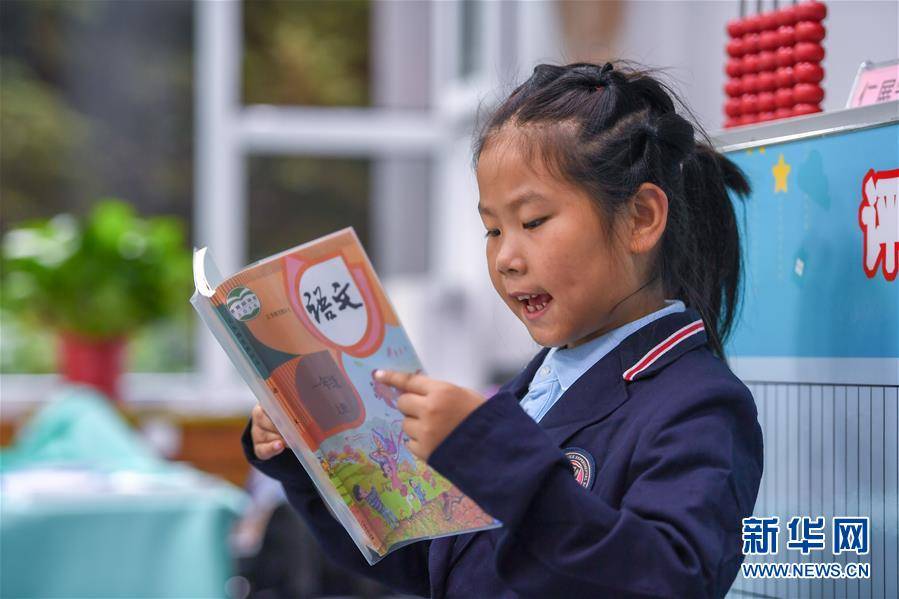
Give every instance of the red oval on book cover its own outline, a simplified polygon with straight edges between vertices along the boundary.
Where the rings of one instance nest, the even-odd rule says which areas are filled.
[[[740,125],[749,125],[757,122],[757,114],[746,114],[740,116],[739,119]]]
[[[738,117],[741,113],[741,102],[739,98],[729,98],[725,103],[724,109],[727,116],[732,117]]]
[[[725,69],[726,74],[731,77],[739,77],[742,73],[742,63],[741,59],[737,58],[732,58],[727,61]]]
[[[315,262],[293,255],[283,257],[287,296],[291,307],[308,332],[328,347],[347,353],[355,357],[365,357],[375,352],[381,344],[385,333],[385,318],[380,307],[375,284],[371,281],[363,264],[348,263],[342,252],[317,258]],[[326,289],[323,295],[327,301],[331,280],[336,280],[337,290],[342,285],[351,292],[349,310],[340,318],[332,308],[323,317],[316,305],[321,303],[309,292],[314,288],[318,294],[322,286]],[[320,280],[326,280],[326,285],[321,285]]]
[[[765,111],[759,113],[759,122],[766,122],[771,121],[776,119],[775,113],[772,111]]]

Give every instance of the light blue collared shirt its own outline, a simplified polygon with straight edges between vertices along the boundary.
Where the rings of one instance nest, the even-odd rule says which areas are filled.
[[[657,319],[667,315],[685,310],[685,306],[681,300],[665,300],[666,307],[610,331],[588,342],[573,348],[551,348],[535,373],[527,393],[520,403],[521,407],[538,423],[566,390],[592,366],[614,349],[626,338],[639,329]]]

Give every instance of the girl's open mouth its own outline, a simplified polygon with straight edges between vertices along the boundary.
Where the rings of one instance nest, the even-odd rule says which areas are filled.
[[[553,299],[551,295],[544,293],[539,294],[532,294],[526,297],[521,297],[517,298],[522,305],[522,311],[525,317],[531,320],[535,320],[544,314],[547,310]]]

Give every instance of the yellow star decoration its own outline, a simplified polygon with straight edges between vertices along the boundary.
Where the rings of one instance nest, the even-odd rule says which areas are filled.
[[[787,193],[787,179],[791,169],[791,165],[787,164],[784,159],[784,155],[780,153],[778,163],[772,167],[772,171],[775,181],[774,193],[782,192]]]

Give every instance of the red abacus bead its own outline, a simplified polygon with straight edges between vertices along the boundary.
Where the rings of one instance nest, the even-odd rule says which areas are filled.
[[[739,98],[729,98],[725,103],[724,109],[727,116],[733,117],[737,117],[742,113],[741,106],[741,102]]]
[[[798,42],[819,42],[825,38],[825,29],[821,23],[813,21],[800,21],[795,26],[795,37]]]
[[[750,114],[758,112],[758,99],[756,94],[743,94],[740,99],[740,106],[741,114]]]
[[[789,107],[780,107],[775,110],[775,118],[777,119],[788,118],[792,116],[792,109]]]
[[[744,74],[759,72],[760,68],[759,56],[756,54],[746,54],[741,59],[741,67]]]
[[[790,46],[794,44],[795,40],[795,28],[791,25],[781,25],[777,30],[778,42],[778,46]]]
[[[775,98],[773,93],[769,91],[757,93],[757,104],[759,112],[764,112],[773,111],[775,107]]]
[[[757,15],[751,15],[743,18],[743,29],[744,35],[751,33],[756,33],[760,31],[760,23],[759,19]]]
[[[814,1],[800,3],[794,7],[799,20],[821,21],[827,16],[827,7],[823,3]]]
[[[742,19],[734,19],[727,22],[726,28],[728,33],[732,38],[736,38],[741,36],[745,33],[744,28],[744,23]]]
[[[777,21],[779,25],[790,25],[794,24],[797,20],[797,16],[795,11],[795,7],[791,6],[786,7],[782,8],[777,11]]]
[[[779,40],[779,36],[776,31],[772,30],[762,31],[759,40],[759,46],[761,50],[774,50],[780,45]]]
[[[776,67],[776,56],[774,52],[767,50],[763,50],[757,54],[758,59],[759,71],[773,71]]]
[[[793,88],[793,96],[796,103],[798,104],[802,103],[815,104],[819,103],[824,97],[824,90],[819,85],[807,83],[797,83]]]
[[[820,64],[808,62],[800,62],[793,66],[793,71],[796,82],[809,83],[818,83],[824,79],[824,71]]]
[[[741,79],[737,78],[733,78],[728,80],[725,84],[724,88],[726,93],[730,97],[735,97],[739,96],[743,93]]]
[[[800,103],[793,106],[791,110],[793,116],[797,116],[810,114],[817,113],[822,111],[820,107],[816,104],[806,103]]]
[[[776,70],[775,74],[776,86],[781,88],[790,87],[795,83],[793,69],[792,67],[788,66],[784,67],[780,67]]]
[[[758,74],[756,86],[758,92],[768,91],[773,92],[777,87],[777,83],[775,73],[770,71],[763,71]]]
[[[744,53],[744,45],[741,38],[737,38],[729,41],[726,46],[726,50],[728,55],[732,57],[741,57]]]
[[[777,65],[781,67],[790,66],[795,62],[794,53],[794,48],[790,46],[785,46],[777,49],[775,53],[776,61]]]
[[[759,122],[765,122],[775,120],[776,117],[774,111],[763,111],[758,114]]]
[[[754,93],[758,91],[758,75],[752,73],[748,73],[743,75],[741,79],[741,84],[742,90],[744,94],[750,93]]]
[[[736,58],[732,58],[727,61],[725,69],[726,74],[731,77],[739,77],[742,73],[742,63],[741,59]]]
[[[781,88],[776,91],[774,95],[775,97],[775,106],[778,108],[790,108],[795,103],[794,101],[792,88]]]
[[[733,117],[729,117],[725,120],[724,127],[727,128],[732,128],[740,125],[739,120],[740,119]]]
[[[797,42],[793,49],[793,57],[796,62],[819,62],[823,60],[825,55],[825,51],[822,45],[814,42]]]
[[[772,30],[776,29],[778,25],[776,16],[774,11],[763,12],[760,16],[759,14],[760,31]]]
[[[748,33],[741,37],[743,44],[745,54],[758,52],[760,48],[760,35],[757,33]]]
[[[741,125],[748,125],[757,122],[757,114],[746,114],[739,117],[739,121]]]

